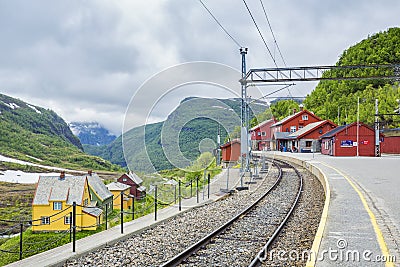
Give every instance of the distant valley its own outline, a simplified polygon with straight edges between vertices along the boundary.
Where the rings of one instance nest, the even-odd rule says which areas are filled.
[[[122,168],[103,159],[83,153],[83,147],[80,141],[72,132],[64,120],[51,110],[36,106],[6,95],[0,93],[0,154],[9,157],[49,166],[69,168],[78,170],[83,169],[106,170],[119,170]]]

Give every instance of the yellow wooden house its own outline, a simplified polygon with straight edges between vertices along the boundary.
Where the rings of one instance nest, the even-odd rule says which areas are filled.
[[[67,176],[62,172],[60,176],[40,176],[39,179],[32,204],[32,231],[36,232],[41,231],[62,231],[70,229],[71,219],[71,215],[73,211],[73,202],[76,202],[76,230],[96,230],[98,226],[102,223],[102,210],[91,205],[88,181],[87,176]]]
[[[118,182],[113,182],[111,183],[106,185],[108,189],[113,195],[113,201],[114,209],[121,209],[121,193],[124,193],[122,194],[123,200],[123,209],[125,210],[130,209],[132,208],[133,200],[133,196],[130,195],[130,190],[131,186]]]

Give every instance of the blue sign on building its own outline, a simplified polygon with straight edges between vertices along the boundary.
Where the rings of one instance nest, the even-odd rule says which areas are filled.
[[[341,140],[341,147],[353,147],[353,141],[351,140]]]

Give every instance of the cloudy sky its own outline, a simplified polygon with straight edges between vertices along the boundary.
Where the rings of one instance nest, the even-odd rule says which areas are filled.
[[[67,121],[98,121],[118,135],[121,131],[124,115],[131,98],[138,89],[148,78],[169,67],[191,61],[212,61],[240,69],[239,48],[217,25],[198,0],[149,0],[145,1],[131,0],[106,1],[98,0],[37,0],[33,1],[19,0],[0,0],[0,92],[46,108],[53,109]],[[286,0],[278,1],[262,0],[268,15],[280,49],[288,66],[333,65],[343,50],[374,33],[399,25],[400,0],[371,1],[359,0],[348,1]],[[274,67],[273,62],[260,38],[243,2],[239,0],[202,0],[229,32],[241,45],[249,48],[247,64],[249,68],[262,67]],[[246,0],[279,66],[283,65],[266,22],[259,0]],[[314,88],[314,84],[298,85],[291,88],[292,95],[304,96]],[[205,90],[202,95],[216,97]]]

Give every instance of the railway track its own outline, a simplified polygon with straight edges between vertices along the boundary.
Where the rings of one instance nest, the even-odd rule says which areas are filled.
[[[266,254],[269,247],[278,237],[280,232],[283,228],[297,205],[299,201],[303,187],[303,180],[302,176],[296,168],[282,161],[273,162],[279,171],[278,177],[274,184],[263,194],[256,200],[231,219],[197,242],[161,265],[165,267],[182,265],[183,266],[229,266],[238,265],[238,262],[248,262],[248,266],[260,266],[266,258]],[[271,202],[277,204],[271,206]]]
[[[262,180],[258,180],[256,185],[251,185],[251,190],[239,191],[222,200],[191,209],[120,241],[67,261],[63,266],[138,266],[142,267],[151,266],[170,266],[179,265],[168,263],[175,257],[212,233],[234,217],[238,217],[238,222],[234,222],[228,227],[198,249],[196,253],[192,254],[179,264],[183,266],[248,266],[259,255],[261,260],[265,255],[259,254],[289,211],[300,187],[300,181],[295,169],[283,162],[274,161],[277,164],[271,164],[268,173],[262,173]],[[278,249],[291,249],[295,248],[300,251],[310,249],[316,232],[322,211],[324,198],[323,189],[317,178],[303,169],[299,169],[304,178],[303,191],[300,196],[298,207],[294,209],[293,214],[288,221],[288,223],[277,237],[277,241],[272,243],[271,250]],[[268,195],[257,204],[257,208],[251,209],[244,215],[238,215],[240,211],[246,210],[250,203],[256,202],[269,190]],[[282,266],[282,261],[275,259],[266,261],[267,266]],[[306,262],[300,260],[289,266],[302,266]],[[281,171],[283,175],[279,178]]]

